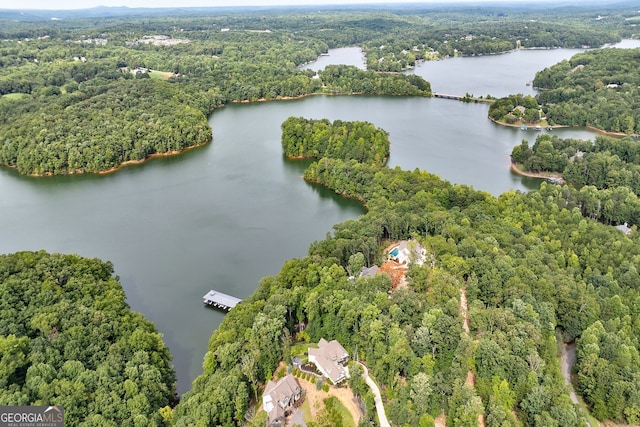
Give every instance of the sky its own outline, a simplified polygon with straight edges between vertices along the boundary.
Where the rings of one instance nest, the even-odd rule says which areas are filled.
[[[100,6],[119,6],[155,8],[164,7],[205,7],[228,6],[263,6],[286,5],[306,5],[321,4],[325,5],[346,4],[396,3],[451,3],[455,1],[439,0],[18,0],[0,0],[0,9],[46,9],[50,10],[71,9],[82,9]],[[454,0],[458,3],[462,2],[485,3],[497,0]],[[533,0],[512,0],[509,2],[530,2]]]

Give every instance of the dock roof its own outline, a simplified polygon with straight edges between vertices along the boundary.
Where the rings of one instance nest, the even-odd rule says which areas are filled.
[[[225,306],[231,308],[235,307],[241,300],[241,299],[231,296],[215,290],[211,290],[205,295],[203,297],[205,303],[209,304],[209,301],[217,303],[219,305]]]

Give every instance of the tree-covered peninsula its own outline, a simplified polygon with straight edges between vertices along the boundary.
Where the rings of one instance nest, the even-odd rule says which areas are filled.
[[[495,101],[490,107],[489,117],[494,120],[509,124],[518,123],[529,124],[575,126],[589,126],[612,134],[637,136],[640,132],[640,77],[637,71],[637,64],[640,57],[640,49],[626,49],[604,48],[583,52],[537,73],[532,84],[540,90],[536,97],[517,95],[512,95]]]
[[[507,192],[497,198],[464,185],[454,185],[424,171],[384,167],[389,148],[385,132],[368,125],[294,119],[295,131],[283,126],[283,148],[288,155],[322,157],[305,171],[307,181],[361,201],[369,211],[358,219],[336,225],[332,234],[311,244],[308,256],[286,262],[278,274],[263,279],[254,293],[232,310],[210,339],[201,374],[176,406],[170,356],[155,328],[127,306],[110,264],[71,256],[24,252],[0,257],[0,404],[64,404],[69,425],[263,425],[262,415],[253,416],[262,391],[281,363],[289,363],[295,345],[299,348],[323,338],[339,340],[353,357],[365,363],[382,389],[386,412],[393,425],[429,426],[442,416],[450,426],[585,426],[584,408],[573,404],[559,366],[565,343],[577,343],[576,386],[594,417],[632,424],[640,424],[640,245],[638,232],[622,233],[612,225],[621,219],[597,216],[612,205],[585,185],[582,189],[546,184],[531,193]],[[231,102],[285,99],[315,93],[431,96],[430,84],[414,76],[395,74],[423,59],[502,52],[520,47],[595,46],[634,34],[637,7],[608,7],[583,9],[479,7],[469,12],[456,7],[367,11],[303,9],[295,13],[276,10],[220,13],[178,12],[171,16],[48,21],[12,16],[0,28],[0,163],[26,174],[58,174],[101,171],[154,154],[177,151],[211,140],[206,117],[216,108]],[[384,249],[399,240],[411,240],[425,249],[426,263],[409,262],[401,285],[385,274],[360,278],[361,267],[381,264],[390,256]],[[358,45],[366,52],[369,71],[336,66],[319,73],[299,68],[330,48]],[[376,425],[374,400],[352,364],[350,384],[362,410],[361,426]],[[334,129],[364,132],[341,150],[323,144]],[[603,191],[622,192],[614,172],[607,172]],[[328,409],[314,422],[320,426],[336,425]],[[539,111],[530,99],[522,99],[522,116]],[[561,163],[568,150],[549,159]],[[362,148],[374,146],[373,157]]]
[[[574,126],[590,126],[610,132],[629,134],[640,134],[640,76],[637,71],[637,66],[640,55],[640,49],[597,49],[575,55],[570,60],[562,62],[537,73],[532,84],[542,90],[537,97],[549,121],[560,124]]]
[[[113,267],[110,263],[68,255],[50,254],[42,251],[0,255],[0,405],[63,405],[65,410],[65,425],[128,426],[144,426],[163,425],[162,411],[170,413],[170,408],[176,401],[174,372],[169,351],[154,326],[140,314],[130,310],[121,286],[113,275]]]
[[[598,136],[594,142],[574,139],[564,139],[548,135],[540,135],[530,148],[526,140],[512,150],[512,161],[526,171],[537,172],[553,172],[560,175],[572,187],[567,187],[566,194],[567,203],[579,207],[583,215],[596,219],[608,224],[627,224],[628,226],[640,224],[640,158],[638,154],[638,142],[633,138],[618,138]]]
[[[211,129],[207,124],[205,112],[191,106],[194,102],[193,98],[170,83],[151,79],[133,80],[123,73],[117,80],[97,82],[93,81],[75,85],[64,94],[38,96],[28,99],[0,101],[1,114],[0,125],[3,140],[0,149],[0,164],[14,167],[23,175],[52,175],[107,171],[129,162],[139,162],[152,155],[176,153],[190,147],[211,141]]]
[[[254,295],[231,311],[211,338],[202,373],[171,415],[178,426],[205,423],[233,425],[242,423],[254,399],[282,361],[289,363],[292,346],[335,338],[367,365],[383,389],[386,413],[394,425],[433,425],[433,419],[444,414],[448,426],[476,425],[480,416],[489,426],[584,426],[585,413],[572,403],[559,365],[564,343],[578,342],[578,388],[596,417],[637,424],[640,405],[640,361],[638,353],[640,330],[640,277],[636,268],[640,255],[637,233],[627,235],[582,215],[579,199],[566,198],[570,188],[543,184],[540,190],[526,194],[509,192],[497,198],[466,186],[453,185],[423,171],[403,171],[352,159],[324,158],[309,165],[304,178],[364,202],[369,211],[359,219],[336,225],[333,235],[312,244],[307,257],[288,261],[277,275],[264,278]],[[405,285],[396,287],[386,274],[359,278],[357,267],[379,265],[389,256],[382,249],[401,239],[412,239],[426,249],[428,263],[409,263]],[[364,414],[362,426],[375,421],[372,397],[354,378],[351,389],[358,390]],[[308,125],[305,141],[312,145],[313,127]],[[307,325],[302,334],[297,326]]]
[[[282,146],[285,155],[290,158],[311,158],[318,159],[326,157],[333,158],[352,159],[362,163],[371,163],[379,165],[385,165],[389,156],[389,134],[382,129],[376,128],[373,124],[365,122],[344,122],[338,119],[331,123],[328,119],[316,120],[307,119],[300,117],[289,117],[282,125]]]

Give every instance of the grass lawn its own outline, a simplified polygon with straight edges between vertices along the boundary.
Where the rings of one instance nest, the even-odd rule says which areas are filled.
[[[313,348],[317,348],[317,344],[311,343],[301,342],[295,344],[291,346],[290,351],[291,356],[301,356],[303,355],[307,352],[309,347]]]
[[[310,403],[309,404],[309,399],[305,399],[305,400],[302,405],[301,404],[300,410],[302,410],[304,415],[304,419],[305,423],[308,423],[314,421],[312,415]]]
[[[26,98],[30,97],[28,96],[30,95],[23,93],[9,93],[11,94],[6,94],[1,96],[5,99],[14,100],[18,100]]]
[[[352,415],[346,407],[337,399],[335,399],[334,408],[337,409],[340,414],[343,421],[343,427],[355,427],[354,419]]]
[[[154,70],[150,70],[149,73],[149,77],[155,79],[167,80],[168,79],[173,76],[173,73]]]
[[[353,416],[349,411],[346,406],[341,403],[339,399],[335,398],[334,401],[334,407],[340,415],[343,423],[343,427],[356,427],[355,422]],[[303,411],[305,424],[314,421],[315,421],[312,416],[311,408],[309,399],[305,399],[305,400],[299,409]]]

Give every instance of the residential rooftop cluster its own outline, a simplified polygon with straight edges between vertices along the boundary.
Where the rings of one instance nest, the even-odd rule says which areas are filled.
[[[286,425],[286,418],[291,412],[296,404],[301,402],[304,390],[293,375],[289,374],[277,381],[271,380],[266,384],[262,398],[262,407],[268,415],[267,427],[280,427]],[[337,340],[328,341],[321,337],[316,348],[308,347],[308,361],[314,363],[318,371],[333,384],[338,384],[349,377],[348,369],[344,364],[349,360],[349,354]]]
[[[184,43],[190,43],[190,39],[174,39],[169,36],[165,35],[149,35],[137,40],[125,42],[125,45],[130,47],[135,46],[142,44],[151,44],[155,46],[173,46]]]

